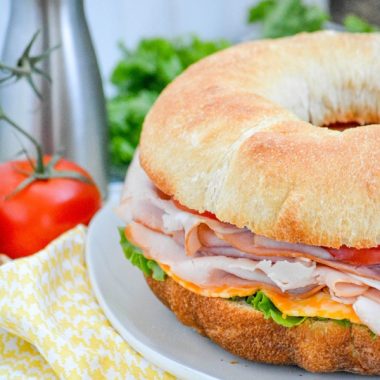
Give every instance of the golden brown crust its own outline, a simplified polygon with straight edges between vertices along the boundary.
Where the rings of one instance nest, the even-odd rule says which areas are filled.
[[[309,319],[299,326],[291,328],[282,327],[271,320],[264,319],[263,314],[246,305],[219,298],[203,297],[187,290],[168,277],[163,283],[147,277],[147,282],[154,293],[163,303],[173,311],[181,322],[193,328],[230,352],[249,360],[275,364],[297,365],[309,371],[320,372],[348,371],[363,374],[380,374],[380,338],[374,338],[366,327],[359,325],[345,327],[331,321],[320,321]]]
[[[200,211],[208,210],[216,214],[219,219],[242,227],[246,226],[254,232],[274,239],[323,246],[337,247],[344,245],[359,248],[380,245],[380,126],[374,125],[351,129],[342,132],[314,126],[338,122],[379,123],[380,116],[380,34],[360,35],[326,32],[321,32],[282,39],[246,43],[213,55],[192,66],[164,90],[145,120],[141,142],[141,163],[148,174],[160,189],[188,207]]]

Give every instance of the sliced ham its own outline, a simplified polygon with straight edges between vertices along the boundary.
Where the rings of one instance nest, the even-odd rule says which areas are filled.
[[[267,275],[283,292],[294,289],[300,289],[317,283],[316,274],[316,264],[313,262],[297,261],[291,262],[283,260],[275,262],[274,263],[268,260],[263,260],[258,263],[271,263],[265,272]]]
[[[380,291],[380,281],[368,278],[361,276],[356,275],[352,275],[350,276],[359,281],[360,281],[365,284]]]
[[[325,248],[299,244],[280,242],[255,234],[248,230],[179,208],[172,200],[163,194],[154,186],[140,166],[136,155],[127,175],[126,186],[117,212],[127,223],[126,234],[128,239],[143,250],[145,256],[155,260],[169,271],[173,277],[203,289],[215,287],[238,288],[264,285],[275,291],[300,296],[318,291],[324,287],[328,288],[332,298],[340,303],[351,304],[360,319],[376,333],[380,333],[380,325],[374,316],[380,314],[380,266],[355,266],[338,261]]]
[[[318,266],[317,270],[318,276],[318,280],[320,284],[325,284],[329,288],[331,295],[337,298],[350,298],[352,299],[360,295],[362,295],[367,291],[369,287],[361,281],[352,277],[352,276],[324,266]]]
[[[179,231],[184,231],[185,235],[184,245],[187,255],[192,256],[200,251],[215,255],[225,255],[244,258],[250,258],[256,260],[260,258],[275,260],[306,258],[341,271],[376,280],[380,280],[380,266],[356,266],[339,262],[324,248],[300,244],[281,242],[254,234],[246,229],[240,229],[235,226],[202,216],[191,213],[178,208],[171,199],[165,198],[160,191],[156,189],[148,177],[139,165],[138,156],[136,155],[128,172],[125,189],[122,198],[118,213],[128,224],[132,220],[137,221],[154,230],[162,232],[170,236],[178,235]]]
[[[378,335],[380,335],[380,321],[379,317],[380,313],[380,304],[372,299],[365,296],[361,296],[354,302],[353,307],[356,313],[362,322],[369,327],[372,331]]]
[[[365,294],[369,286],[351,276],[323,266],[319,266],[314,262],[307,260],[296,260],[292,262],[282,260],[275,262],[268,260],[256,261],[244,258],[235,258],[224,256],[204,256],[190,257],[186,255],[182,246],[169,236],[150,229],[139,223],[133,222],[126,227],[126,235],[129,240],[143,249],[147,257],[167,266],[178,277],[202,287],[229,286],[245,286],[259,283],[273,286],[283,292],[292,291],[300,294],[302,290],[309,291],[308,287],[327,286],[334,299],[338,299],[344,303],[353,303],[357,296]]]
[[[300,255],[307,254],[317,258],[328,260],[334,257],[325,249],[318,247],[307,246],[302,244],[298,244],[281,242],[251,233],[253,232],[246,230],[239,233],[226,235],[219,235],[221,239],[226,241],[236,248],[248,253],[253,253],[257,254],[260,250],[263,254],[275,251],[281,251]]]
[[[274,263],[268,260],[255,261],[244,258],[234,258],[223,256],[210,256],[190,257],[185,254],[182,246],[178,244],[169,236],[152,230],[139,223],[133,222],[127,226],[126,231],[127,238],[134,244],[142,248],[146,256],[162,264],[167,265],[176,276],[202,287],[229,286],[244,285],[260,283],[276,286],[283,291],[290,289],[299,289],[313,285],[317,286],[315,274],[315,263],[307,262],[293,262],[279,261]]]
[[[132,222],[127,227],[125,232],[128,239],[134,244],[140,247],[144,250],[144,255],[149,258],[169,267],[171,272],[182,279],[193,283],[201,287],[232,286],[245,286],[251,284],[262,283],[264,279],[263,273],[258,272],[255,277],[251,275],[246,278],[235,276],[232,272],[237,271],[241,268],[244,268],[244,264],[255,266],[251,260],[243,259],[243,262],[236,265],[231,272],[222,271],[224,267],[228,266],[229,262],[227,257],[202,257],[196,258],[187,256],[184,251],[182,246],[178,244],[167,235],[154,231],[138,223]],[[271,281],[267,279],[266,283],[271,284]]]
[[[371,288],[369,289],[368,289],[364,295],[365,296],[370,299],[380,304],[380,291],[376,289]]]

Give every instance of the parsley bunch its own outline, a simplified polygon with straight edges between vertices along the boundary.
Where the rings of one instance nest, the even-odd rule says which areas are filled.
[[[138,144],[142,125],[145,116],[159,94],[169,83],[191,64],[210,54],[229,46],[229,43],[223,40],[215,41],[203,41],[196,37],[192,37],[188,39],[177,39],[172,41],[161,38],[143,39],[134,50],[130,50],[121,44],[122,58],[117,64],[112,74],[111,80],[117,91],[117,95],[108,101],[108,109],[110,133],[110,148],[112,165],[123,168],[131,161],[135,148]]]
[[[312,32],[322,29],[325,23],[329,19],[329,15],[318,7],[311,5],[306,5],[300,0],[263,0],[249,10],[248,23],[262,22],[262,34],[264,38],[275,38],[292,35],[301,32]]]
[[[330,19],[330,15],[315,5],[307,5],[301,0],[263,0],[248,10],[248,23],[261,23],[262,27],[262,37],[267,38],[276,38],[293,35],[302,32],[311,32],[320,30],[326,27],[326,22]],[[361,18],[357,16],[349,14],[344,18],[343,25],[347,32],[364,33],[378,31],[377,27],[370,24]]]

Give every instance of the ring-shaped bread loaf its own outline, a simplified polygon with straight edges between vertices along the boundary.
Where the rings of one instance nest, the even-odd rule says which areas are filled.
[[[279,240],[322,246],[337,247],[344,245],[361,248],[380,245],[380,125],[376,125],[380,120],[380,34],[351,34],[331,32],[319,32],[281,39],[251,42],[232,47],[194,64],[163,91],[145,120],[141,142],[141,163],[146,172],[161,190],[191,209],[213,212],[219,219],[251,230],[256,233]],[[331,124],[353,122],[364,126],[339,131],[324,127]]]

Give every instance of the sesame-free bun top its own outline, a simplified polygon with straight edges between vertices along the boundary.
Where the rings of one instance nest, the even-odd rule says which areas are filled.
[[[215,54],[191,66],[163,91],[146,118],[141,138],[140,159],[143,167],[157,187],[189,208],[214,213],[219,219],[250,230],[258,234],[279,240],[331,247],[346,246],[360,248],[380,245],[380,124],[380,88],[380,34],[352,34],[329,32],[319,32],[280,39],[244,43]],[[338,131],[321,126],[348,122],[354,122],[365,126]]]

